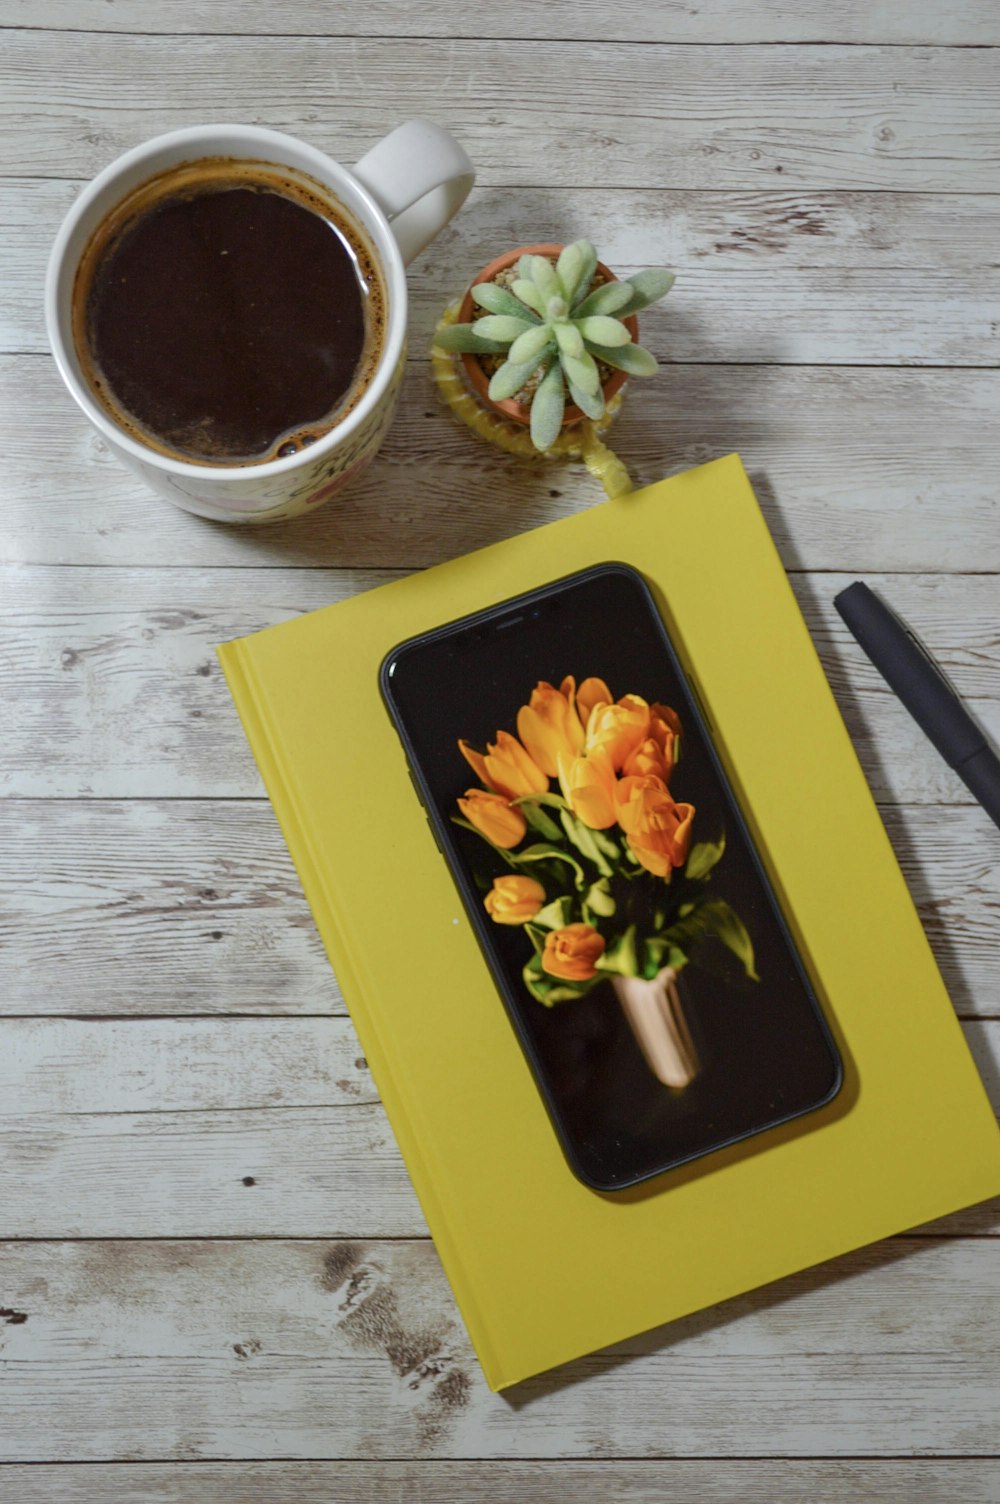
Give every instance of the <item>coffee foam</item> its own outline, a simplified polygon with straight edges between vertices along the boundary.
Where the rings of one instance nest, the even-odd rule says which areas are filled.
[[[168,457],[195,465],[245,467],[263,464],[298,453],[331,431],[356,407],[370,387],[380,363],[387,327],[387,295],[378,259],[368,237],[342,203],[320,181],[281,164],[221,156],[200,159],[167,169],[134,188],[104,219],[89,239],[77,267],[72,296],[72,325],[74,344],[81,370],[92,395],[115,424],[138,443]],[[93,352],[87,329],[88,301],[98,270],[127,230],[166,200],[181,196],[230,189],[237,187],[278,194],[306,208],[333,226],[349,246],[357,262],[365,322],[365,343],[356,380],[335,409],[319,420],[279,433],[266,453],[245,458],[192,456],[166,443],[136,420],[117,399]]]

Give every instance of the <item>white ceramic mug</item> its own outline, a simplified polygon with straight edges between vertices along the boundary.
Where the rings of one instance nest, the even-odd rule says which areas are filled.
[[[297,516],[327,500],[372,459],[387,430],[404,370],[407,311],[405,268],[459,210],[474,182],[474,168],[458,143],[445,130],[425,120],[412,120],[396,128],[349,170],[294,137],[254,126],[214,126],[183,129],[150,140],[114,161],[80,193],[59,232],[49,261],[45,302],[48,337],[57,366],[73,398],[112,451],[156,491],[183,508],[219,521],[266,522]],[[248,466],[213,466],[182,461],[145,446],[116,423],[94,396],[83,373],[73,340],[72,303],[77,268],[92,235],[127,194],[157,175],[182,163],[217,157],[242,159],[279,166],[284,176],[318,180],[349,220],[354,220],[378,258],[388,309],[381,352],[375,373],[359,402],[312,445],[290,456]]]

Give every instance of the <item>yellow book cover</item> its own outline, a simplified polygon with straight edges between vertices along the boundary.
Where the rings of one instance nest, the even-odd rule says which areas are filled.
[[[221,663],[487,1381],[496,1390],[654,1326],[1000,1192],[1000,1134],[882,824],[742,465],[731,457],[223,647]],[[625,1190],[599,1193],[572,1174],[465,912],[407,775],[405,754],[380,695],[379,666],[400,642],[575,572],[614,560],[643,575],[713,727],[713,738],[815,987],[844,1066],[843,1086],[827,1105]]]

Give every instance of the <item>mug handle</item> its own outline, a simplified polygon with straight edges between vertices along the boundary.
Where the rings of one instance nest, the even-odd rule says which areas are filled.
[[[353,174],[369,190],[390,223],[406,266],[432,241],[462,206],[474,183],[475,171],[465,151],[445,129],[429,121],[417,118],[400,125],[374,147],[352,168]]]

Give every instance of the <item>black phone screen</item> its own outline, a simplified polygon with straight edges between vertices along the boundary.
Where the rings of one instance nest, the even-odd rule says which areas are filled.
[[[619,1189],[812,1109],[833,1097],[841,1082],[839,1057],[687,681],[644,580],[627,566],[606,564],[400,645],[382,664],[381,689],[408,756],[411,772],[571,1167],[589,1186]]]

